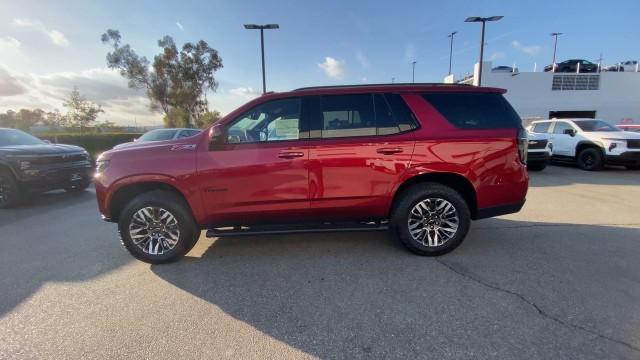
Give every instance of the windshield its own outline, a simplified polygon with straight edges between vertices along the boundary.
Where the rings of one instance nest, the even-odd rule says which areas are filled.
[[[169,140],[173,138],[177,130],[175,129],[159,129],[157,130],[153,130],[146,133],[141,136],[137,141],[156,141]]]
[[[622,130],[612,125],[605,121],[601,120],[581,120],[579,121],[574,121],[577,126],[582,130],[586,132],[609,132],[622,131]]]
[[[0,129],[0,146],[30,145],[40,145],[45,144],[45,142],[31,135],[19,130],[13,129]]]

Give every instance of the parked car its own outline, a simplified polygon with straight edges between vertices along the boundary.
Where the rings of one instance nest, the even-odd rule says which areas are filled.
[[[580,59],[573,59],[558,63],[557,62],[555,72],[568,73],[576,73],[578,70],[578,63],[580,66],[580,73],[594,73],[598,71],[598,65],[586,60]],[[546,72],[553,71],[553,64],[545,66],[544,71]]]
[[[617,64],[610,65],[604,68],[603,70],[608,71],[618,72],[622,72],[626,71],[631,72],[636,71],[638,65],[638,61],[636,60],[627,60],[629,61],[624,61]]]
[[[509,66],[497,66],[491,69],[492,72],[497,72],[514,73],[518,73],[519,71],[517,67]]]
[[[193,247],[202,229],[211,237],[267,233],[348,230],[378,230],[390,228],[409,250],[420,255],[441,255],[453,250],[464,240],[472,220],[516,212],[523,206],[528,187],[528,175],[526,170],[527,136],[518,115],[503,96],[504,90],[461,85],[396,84],[390,85],[341,86],[306,88],[280,93],[267,93],[230,113],[209,129],[193,137],[107,151],[97,160],[96,191],[100,212],[105,220],[117,222],[123,245],[136,258],[153,264],[176,260]]]
[[[632,170],[640,169],[640,134],[633,133],[624,131],[606,121],[598,119],[553,119],[555,120],[534,121],[528,130],[534,133],[543,133],[550,134],[553,145],[553,160],[566,161],[576,161],[579,167],[585,170],[599,170],[606,164],[623,165]]]
[[[88,152],[79,146],[56,144],[51,144],[22,131],[9,128],[0,128],[0,208],[8,208],[20,203],[29,193],[42,192],[55,189],[64,189],[71,192],[84,190],[90,185],[93,171],[93,163]]]
[[[615,126],[625,131],[638,132],[640,133],[640,124],[620,124]]]
[[[149,131],[144,134],[132,142],[125,143],[116,145],[114,149],[132,146],[142,143],[168,140],[189,137],[197,135],[200,131],[199,129],[185,128],[168,128],[164,129],[157,129]]]
[[[531,171],[541,171],[549,164],[552,154],[552,143],[550,140],[550,135],[545,133],[533,133],[529,132],[528,135],[527,167]]]

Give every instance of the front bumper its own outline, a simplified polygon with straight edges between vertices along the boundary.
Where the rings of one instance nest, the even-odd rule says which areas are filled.
[[[545,164],[549,163],[550,159],[550,155],[547,151],[542,152],[538,151],[536,152],[528,152],[527,155],[527,165],[544,163]]]
[[[606,162],[610,164],[617,165],[640,165],[640,151],[626,151],[617,155],[606,155]]]
[[[34,191],[38,192],[64,188],[70,185],[89,182],[92,178],[93,174],[93,166],[91,162],[88,161],[76,164],[70,164],[62,166],[57,166],[37,167],[21,170],[16,172],[20,187],[27,191]]]

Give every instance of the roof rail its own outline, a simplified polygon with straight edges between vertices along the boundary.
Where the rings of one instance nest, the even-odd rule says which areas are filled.
[[[461,84],[453,83],[455,84],[445,83],[381,83],[379,84],[362,84],[340,85],[333,85],[319,86],[305,87],[292,90],[293,91],[302,91],[320,89],[348,88],[371,87],[408,87],[431,86],[454,87],[469,87],[473,85],[467,84]]]

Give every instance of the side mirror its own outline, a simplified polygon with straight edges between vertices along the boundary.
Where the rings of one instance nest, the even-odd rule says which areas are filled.
[[[227,143],[228,137],[226,129],[222,125],[218,124],[213,126],[210,130],[209,150],[219,150],[221,146]]]
[[[565,129],[563,133],[572,137],[574,137],[576,134],[575,130],[573,129]]]
[[[138,141],[139,138],[134,138],[133,141],[134,142]]]
[[[47,144],[51,144],[51,141],[46,139],[44,140],[43,141]]]

